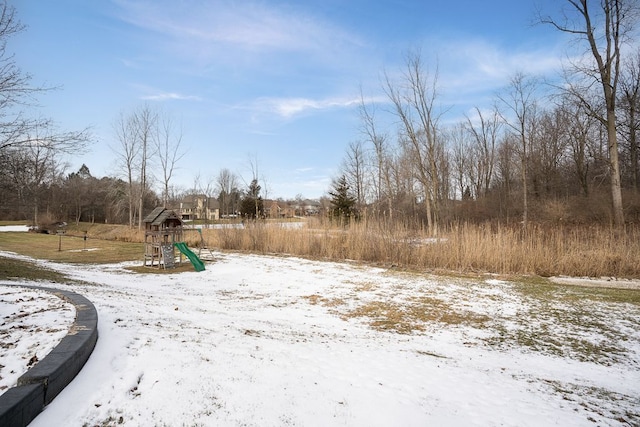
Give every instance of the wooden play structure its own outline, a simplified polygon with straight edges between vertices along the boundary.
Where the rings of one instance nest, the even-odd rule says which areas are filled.
[[[145,225],[145,243],[144,266],[169,268],[174,267],[175,259],[175,244],[183,241],[183,223],[179,215],[172,210],[167,209],[163,207],[156,207],[150,214],[145,217],[143,221]],[[181,263],[182,257],[178,257],[178,263]]]

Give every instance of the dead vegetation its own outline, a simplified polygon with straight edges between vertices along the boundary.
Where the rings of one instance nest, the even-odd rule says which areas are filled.
[[[640,228],[629,226],[623,231],[603,226],[551,226],[533,225],[525,231],[520,228],[493,224],[458,224],[441,231],[437,237],[429,235],[424,228],[399,221],[395,222],[363,220],[342,227],[313,217],[293,227],[291,223],[262,221],[233,224],[203,230],[204,241],[209,248],[267,254],[280,254],[335,261],[351,260],[381,266],[420,271],[454,272],[460,274],[496,273],[502,275],[514,275],[640,278]],[[54,235],[23,235],[18,239],[9,237],[13,232],[0,237],[0,248],[41,258],[69,262],[112,262],[141,259],[142,249],[138,244],[143,241],[144,232],[125,226],[83,223],[69,226],[62,238],[62,252],[57,251],[60,238]],[[184,239],[191,248],[198,248],[201,244],[200,233],[186,231]],[[93,255],[85,251],[88,245],[100,249]]]
[[[244,227],[205,230],[205,237],[209,245],[225,250],[236,250],[269,254],[275,253],[330,260],[353,260],[380,265],[414,269],[443,270],[461,272],[489,272],[501,274],[530,274],[542,276],[561,275],[574,276],[640,278],[640,229],[631,227],[622,232],[603,226],[533,226],[526,230],[506,226],[461,224],[450,227],[435,238],[422,229],[404,224],[369,221],[353,222],[346,227],[336,227],[318,220],[310,220],[301,228],[284,227],[268,222],[256,222]]]

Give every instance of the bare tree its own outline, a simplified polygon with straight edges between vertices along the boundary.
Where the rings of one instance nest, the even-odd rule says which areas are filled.
[[[3,181],[11,184],[6,187],[0,185],[0,192],[7,191],[14,194],[0,195],[0,200],[7,198],[17,199],[20,206],[31,206],[34,224],[38,224],[40,203],[46,199],[44,192],[55,177],[57,179],[64,156],[82,153],[92,138],[88,128],[78,132],[60,131],[52,120],[38,115],[37,96],[51,89],[33,84],[31,75],[25,73],[16,65],[14,55],[7,50],[8,43],[11,38],[25,29],[16,16],[15,8],[3,0],[0,4],[0,164],[2,168]]]
[[[82,218],[82,215],[87,203],[89,192],[89,181],[91,178],[90,172],[87,166],[84,163],[81,168],[76,172],[70,173],[66,180],[66,188],[69,189],[69,205],[73,206],[73,215],[76,225],[79,225]]]
[[[614,225],[620,227],[624,225],[624,214],[622,201],[621,182],[617,133],[616,104],[620,74],[621,52],[622,46],[627,43],[637,21],[638,4],[637,0],[600,0],[593,11],[590,7],[594,2],[587,0],[566,0],[568,9],[564,10],[563,19],[554,19],[550,17],[541,17],[540,22],[551,25],[559,31],[571,34],[586,42],[596,67],[583,63],[573,64],[573,69],[586,79],[585,85],[581,87],[575,83],[570,84],[569,91],[586,105],[591,113],[601,121],[606,128],[607,134],[613,216]],[[604,115],[599,102],[595,105],[583,96],[586,90],[594,84],[601,86],[601,100],[604,105]]]
[[[507,222],[511,219],[512,205],[511,201],[516,179],[518,156],[517,152],[519,151],[517,148],[519,144],[518,138],[512,133],[506,133],[501,141],[498,145],[497,153],[496,174],[496,180],[498,185],[500,198],[500,203],[499,207],[501,216],[504,216]]]
[[[496,106],[489,114],[483,114],[479,107],[475,107],[476,117],[467,117],[467,128],[473,138],[474,144],[474,152],[476,160],[477,180],[476,195],[481,196],[486,195],[489,191],[494,172],[495,162],[495,155],[497,141],[502,125],[501,117]]]
[[[140,188],[138,202],[138,209],[139,213],[138,220],[138,228],[142,229],[144,202],[148,186],[148,180],[147,165],[150,158],[153,154],[152,141],[155,129],[157,125],[158,113],[152,110],[149,105],[145,105],[133,114],[135,136],[139,141],[140,150],[139,167],[139,182]]]
[[[365,205],[366,201],[365,176],[366,167],[364,147],[362,141],[353,141],[349,143],[345,157],[342,165],[343,175],[355,196],[357,208],[360,209]]]
[[[32,105],[36,94],[47,89],[34,87],[30,84],[31,76],[22,72],[16,64],[13,55],[7,51],[8,40],[15,35],[23,31],[25,27],[15,16],[15,8],[3,0],[0,6],[0,131],[0,150],[30,142],[29,131],[38,125],[38,120],[29,118],[21,108]]]
[[[59,131],[51,119],[34,116],[33,112],[37,107],[36,98],[38,94],[46,92],[51,88],[33,85],[31,75],[25,73],[16,65],[14,57],[7,49],[8,40],[25,29],[24,25],[17,19],[15,9],[4,0],[0,2],[0,152],[12,148],[24,146],[37,147],[41,149],[46,146],[60,153],[69,154],[77,153],[85,148],[91,137],[89,128],[76,132],[70,131]]]
[[[438,202],[439,192],[438,157],[441,145],[438,125],[440,116],[435,107],[435,101],[437,97],[437,71],[433,76],[428,73],[422,61],[420,53],[416,52],[407,56],[403,85],[397,86],[392,83],[389,77],[385,75],[385,91],[393,105],[394,112],[400,120],[402,125],[402,131],[411,147],[414,160],[414,169],[423,188],[425,207],[428,227],[430,233],[437,236],[439,208]]]
[[[531,140],[530,160],[529,164],[531,169],[531,182],[533,194],[537,197],[556,198],[562,194],[566,194],[567,185],[561,171],[567,152],[568,141],[567,134],[567,119],[564,108],[557,107],[553,109],[541,112],[534,128],[535,132]]]
[[[249,154],[247,162],[252,178],[250,183],[244,182],[248,189],[248,196],[252,201],[255,208],[255,217],[256,219],[260,217],[260,211],[262,202],[262,198],[258,196],[262,188],[259,184],[260,175],[259,170],[259,163],[257,155],[253,155]]]
[[[584,197],[589,197],[590,193],[590,176],[592,172],[593,160],[596,154],[596,150],[594,150],[593,136],[597,125],[596,119],[585,110],[582,104],[575,102],[575,98],[571,97],[565,97],[560,107],[560,115],[565,117],[566,130],[565,128],[571,165],[571,174],[575,176],[579,185],[580,191]]]
[[[17,167],[14,171],[14,179],[17,185],[21,187],[24,195],[27,199],[26,202],[32,206],[33,222],[35,225],[39,225],[39,212],[41,200],[45,198],[47,189],[60,173],[62,169],[62,164],[57,151],[53,149],[49,143],[49,136],[46,129],[33,128],[28,135],[31,143],[19,146],[15,146],[10,149]]]
[[[147,169],[150,158],[154,153],[153,139],[157,132],[158,113],[153,110],[149,105],[145,104],[127,115],[121,113],[114,125],[114,130],[119,146],[113,148],[118,158],[119,166],[127,178],[128,184],[129,212],[129,224],[132,228],[137,211],[138,229],[142,228],[144,201],[148,191],[148,173]]]
[[[238,200],[238,177],[228,169],[224,168],[219,172],[216,183],[219,195],[219,199],[222,211],[221,213],[225,216],[236,212],[237,208],[236,204]]]
[[[373,146],[375,170],[375,175],[373,179],[376,203],[380,203],[386,199],[389,216],[392,217],[393,207],[391,188],[391,180],[389,168],[389,155],[387,145],[387,135],[379,131],[375,119],[376,110],[374,105],[367,105],[362,94],[359,109],[361,124],[361,132]]]
[[[519,141],[519,149],[521,168],[521,176],[523,207],[523,213],[522,220],[523,226],[526,230],[528,223],[528,170],[527,172],[530,142],[533,132],[531,129],[532,124],[535,123],[536,107],[536,103],[535,94],[538,83],[536,79],[526,76],[519,71],[511,80],[508,91],[505,95],[499,95],[498,97],[505,107],[507,111],[500,114],[506,124],[517,137]]]
[[[135,178],[136,164],[140,151],[139,141],[136,137],[135,124],[131,116],[126,116],[122,111],[114,124],[114,132],[118,143],[118,147],[111,147],[116,154],[118,164],[127,179],[127,188],[129,220],[129,227],[133,227],[135,214]]]
[[[472,148],[473,146],[468,137],[469,133],[464,123],[460,123],[450,130],[448,138],[451,146],[452,154],[452,159],[453,177],[456,188],[457,195],[462,199],[468,199],[472,197],[472,187],[476,197],[478,195],[477,190],[479,186],[476,171],[473,152]]]
[[[638,50],[634,56],[624,64],[622,76],[620,82],[620,108],[623,121],[621,122],[623,131],[621,133],[626,141],[627,148],[629,155],[629,173],[632,188],[636,193],[640,191],[640,169],[638,152],[640,143],[639,139],[640,129],[640,50]]]
[[[181,147],[182,141],[182,132],[181,128],[177,128],[171,118],[165,114],[159,118],[155,140],[155,147],[160,164],[162,175],[162,197],[164,206],[167,207],[169,199],[170,182],[179,162],[185,154]]]

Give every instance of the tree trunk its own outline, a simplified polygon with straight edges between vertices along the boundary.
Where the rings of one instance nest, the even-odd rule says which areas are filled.
[[[523,207],[522,224],[524,229],[526,230],[528,225],[528,196],[527,173],[527,157],[526,140],[523,133],[522,138],[523,152],[521,161],[521,165],[522,173],[521,171],[522,181],[523,203]]]
[[[612,198],[613,219],[615,227],[622,227],[624,224],[624,213],[622,200],[621,183],[618,151],[615,112],[610,110],[607,113],[607,125],[608,147],[610,167],[611,190]]]
[[[632,187],[633,191],[637,194],[639,190],[640,184],[640,174],[638,166],[638,148],[637,135],[636,110],[634,104],[632,103],[629,108],[630,108],[630,124],[629,122],[630,130],[629,140],[630,150],[630,155],[632,178]]]

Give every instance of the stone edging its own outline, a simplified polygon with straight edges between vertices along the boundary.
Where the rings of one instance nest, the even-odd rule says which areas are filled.
[[[73,379],[80,371],[93,351],[98,337],[97,323],[98,319],[97,312],[93,304],[83,296],[72,292],[36,286],[23,286],[27,288],[47,291],[73,304],[76,310],[76,318],[68,333],[50,353],[19,378],[16,386],[9,389],[0,396],[0,426],[6,427],[21,426],[27,426]]]

